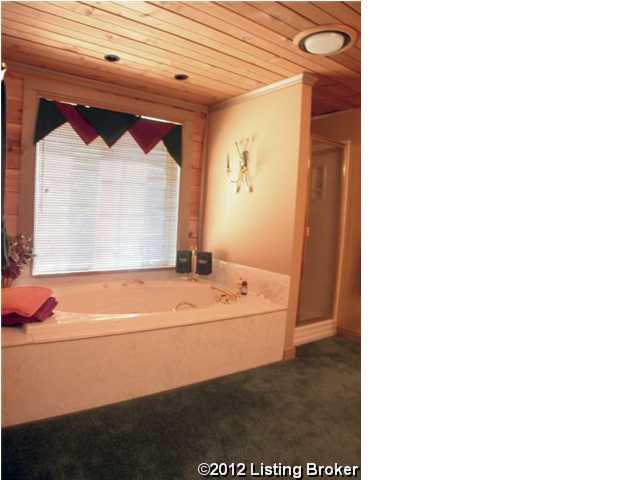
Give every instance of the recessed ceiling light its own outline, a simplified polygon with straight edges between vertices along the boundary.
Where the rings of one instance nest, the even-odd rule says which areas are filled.
[[[117,55],[113,54],[106,54],[104,57],[105,60],[109,62],[118,62],[120,59],[121,58]]]
[[[189,78],[188,75],[181,73],[180,74],[176,74],[174,77],[176,80],[183,81],[188,79]]]
[[[324,25],[300,32],[293,40],[294,44],[304,52],[309,54],[318,55],[333,55],[341,53],[354,45],[358,37],[358,32],[354,29],[345,25]]]
[[[301,45],[308,53],[320,55],[325,55],[333,53],[343,48],[346,43],[350,41],[350,38],[340,32],[330,31],[320,32],[309,35],[302,40]]]

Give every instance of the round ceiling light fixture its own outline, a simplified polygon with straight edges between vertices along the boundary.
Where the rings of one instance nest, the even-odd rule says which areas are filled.
[[[301,32],[294,37],[293,43],[304,52],[313,55],[322,55],[326,56],[339,54],[350,48],[357,42],[358,36],[358,32],[349,26],[341,25],[325,25],[312,28]]]
[[[112,54],[106,54],[104,57],[105,60],[112,63],[120,61],[120,57],[118,55]]]
[[[187,74],[181,73],[177,74],[174,77],[176,80],[181,81],[187,80],[189,78]]]

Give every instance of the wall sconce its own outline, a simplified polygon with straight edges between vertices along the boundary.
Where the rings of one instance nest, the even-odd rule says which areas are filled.
[[[251,139],[247,137],[234,142],[239,158],[239,171],[236,179],[232,179],[232,172],[230,165],[229,155],[227,153],[226,174],[231,183],[236,184],[235,192],[239,193],[243,184],[249,193],[253,192],[253,188],[251,182],[248,165],[249,157],[249,147]]]

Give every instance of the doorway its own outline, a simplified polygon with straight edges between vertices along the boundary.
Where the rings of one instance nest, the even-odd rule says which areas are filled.
[[[313,137],[310,168],[302,268],[297,323],[299,327],[322,321],[336,320],[338,301],[340,267],[342,252],[347,164],[345,153],[345,145],[337,142]]]

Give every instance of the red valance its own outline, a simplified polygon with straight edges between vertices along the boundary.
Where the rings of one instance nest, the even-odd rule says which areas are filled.
[[[146,155],[162,140],[168,152],[177,163],[181,165],[181,126],[175,124],[153,120],[125,113],[90,107],[86,107],[41,99],[40,101],[34,137],[34,144],[39,141],[67,121],[87,146],[100,136],[110,148],[127,130]]]
[[[140,118],[129,130],[129,132],[134,139],[145,153],[146,154],[156,146],[174,126],[173,124],[159,122],[148,119]]]
[[[98,136],[98,132],[72,105],[56,102],[55,105],[57,109],[64,117],[84,142],[87,145],[94,141]]]

